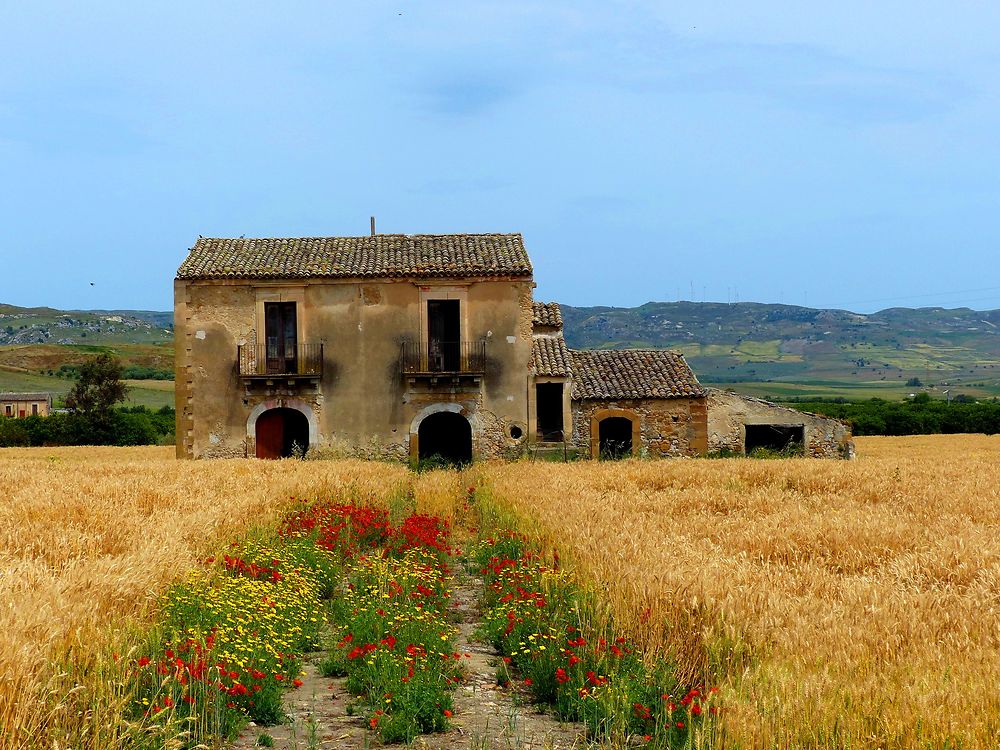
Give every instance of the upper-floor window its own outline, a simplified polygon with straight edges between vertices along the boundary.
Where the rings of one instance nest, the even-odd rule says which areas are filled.
[[[265,328],[266,365],[268,373],[294,373],[298,371],[297,364],[298,351],[297,332],[297,315],[295,302],[264,302]]]
[[[430,361],[430,369],[436,371],[449,371],[458,370],[461,354],[460,300],[427,300],[428,340],[428,353]]]

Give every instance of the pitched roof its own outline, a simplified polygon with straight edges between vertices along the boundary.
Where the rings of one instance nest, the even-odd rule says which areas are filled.
[[[633,350],[602,350],[570,351],[571,355],[574,383],[573,399],[658,398],[662,399],[706,396],[704,390],[680,353],[664,350]]]
[[[562,329],[563,325],[560,306],[556,303],[551,303],[533,302],[533,325],[551,327]]]
[[[51,399],[52,394],[46,392],[18,393],[4,392],[0,394],[0,401],[12,401],[16,400],[23,401],[38,401]]]
[[[520,234],[391,235],[381,234],[375,236],[300,238],[199,238],[178,270],[178,279],[335,277],[344,278],[441,277],[468,277],[487,278],[532,275],[532,268]]]
[[[535,374],[543,376],[568,376],[572,374],[571,361],[569,351],[562,336],[534,336],[532,343],[532,363]]]

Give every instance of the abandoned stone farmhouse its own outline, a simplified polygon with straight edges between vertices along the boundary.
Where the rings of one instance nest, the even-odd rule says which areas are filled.
[[[356,455],[417,460],[436,456],[461,461],[517,454],[529,448],[598,457],[611,454],[698,455],[712,447],[745,451],[754,428],[734,427],[732,395],[719,396],[728,412],[715,420],[717,431],[709,434],[711,397],[679,353],[661,350],[572,351],[565,345],[559,305],[533,301],[533,270],[520,234],[374,235],[358,237],[235,239],[199,238],[179,268],[175,281],[177,453],[179,457],[259,457]],[[799,440],[814,455],[836,454],[849,439],[841,424],[784,410],[776,423],[779,441]],[[754,412],[755,424],[765,424],[768,416]]]

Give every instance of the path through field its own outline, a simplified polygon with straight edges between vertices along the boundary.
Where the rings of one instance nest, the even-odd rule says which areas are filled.
[[[481,580],[461,573],[453,594],[458,631],[456,650],[465,655],[466,677],[454,692],[454,714],[451,731],[441,734],[420,736],[413,746],[438,750],[449,748],[468,748],[478,750],[567,750],[585,745],[582,725],[562,723],[532,706],[526,694],[512,685],[505,688],[498,687],[495,665],[499,657],[489,645],[480,643],[473,637],[481,619],[477,603]],[[248,726],[231,746],[236,750],[246,750],[257,747],[260,736],[265,733],[274,739],[273,747],[283,750],[353,750],[381,745],[376,732],[370,731],[362,717],[348,715],[347,707],[353,697],[345,690],[346,678],[323,678],[316,667],[323,657],[323,651],[306,655],[302,685],[286,693],[285,703],[290,722],[274,727]]]

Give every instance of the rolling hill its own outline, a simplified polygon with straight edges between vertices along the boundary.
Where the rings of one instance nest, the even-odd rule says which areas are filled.
[[[63,311],[45,307],[25,308],[0,304],[0,391],[47,391],[63,397],[73,383],[74,368],[99,352],[112,352],[137,374],[147,376],[153,373],[162,376],[173,369],[173,313],[146,311]],[[131,379],[130,403],[155,408],[173,404],[172,380]]]
[[[45,307],[25,308],[0,304],[0,345],[35,344],[120,344],[125,343],[144,344],[173,343],[173,314],[166,312],[142,311],[63,311]]]
[[[915,390],[906,382],[917,378],[926,388],[984,396],[1000,394],[1000,310],[976,311],[966,308],[893,308],[866,315],[842,310],[816,309],[787,305],[748,303],[653,303],[631,308],[562,306],[567,342],[576,348],[611,348],[634,347],[674,348],[683,352],[701,381],[767,397],[824,396],[866,397],[871,396],[900,397]]]
[[[702,382],[770,398],[871,397],[900,398],[921,388],[941,397],[961,393],[980,397],[1000,395],[1000,310],[976,311],[966,308],[893,308],[870,314],[776,304],[736,303],[651,302],[634,308],[562,306],[567,342],[574,348],[668,347],[682,351]],[[72,368],[99,351],[111,351],[128,366],[162,371],[173,369],[172,313],[149,311],[68,311],[0,305],[0,390],[50,390],[63,394],[71,385]],[[134,402],[161,405],[169,402],[168,381],[137,380],[133,394]]]

